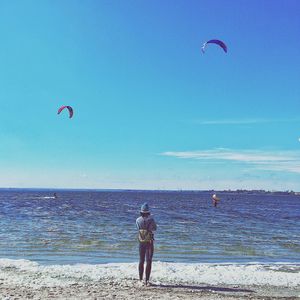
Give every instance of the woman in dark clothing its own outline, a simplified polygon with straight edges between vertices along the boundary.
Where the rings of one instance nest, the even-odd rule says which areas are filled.
[[[145,258],[146,260],[146,273],[145,284],[149,286],[149,280],[151,271],[153,252],[154,254],[154,238],[153,231],[155,231],[157,227],[155,221],[150,214],[148,203],[144,203],[141,208],[140,215],[141,215],[136,221],[136,225],[139,232],[139,257],[140,255],[139,264],[139,278],[142,282],[143,279],[144,267]]]

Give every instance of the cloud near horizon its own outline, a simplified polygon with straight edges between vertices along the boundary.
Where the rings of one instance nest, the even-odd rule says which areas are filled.
[[[235,163],[239,163],[247,165],[255,168],[259,170],[288,172],[291,173],[296,173],[300,174],[300,151],[273,151],[251,150],[235,150],[220,148],[211,150],[193,151],[187,151],[175,152],[169,151],[161,153],[161,155],[166,156],[174,157],[184,159],[193,159],[214,162],[216,163],[224,161]]]

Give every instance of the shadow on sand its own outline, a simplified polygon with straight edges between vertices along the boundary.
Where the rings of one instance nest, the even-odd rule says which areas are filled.
[[[231,293],[235,292],[239,293],[243,292],[244,293],[255,293],[255,290],[236,288],[217,287],[213,286],[203,286],[183,285],[174,285],[154,284],[150,285],[152,286],[162,288],[173,288],[186,289],[202,291],[224,292],[229,292]]]

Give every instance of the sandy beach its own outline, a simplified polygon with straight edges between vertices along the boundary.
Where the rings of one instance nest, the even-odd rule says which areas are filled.
[[[0,284],[0,293],[1,299],[165,299],[222,299],[296,299],[300,297],[300,288],[277,288],[265,286],[224,286],[202,285],[155,285],[148,287],[144,287],[136,280],[125,280],[122,282],[111,280],[105,280],[90,284],[83,284],[77,283],[62,287],[61,286],[43,287],[36,288],[20,285],[12,285]]]
[[[43,266],[31,261],[3,259],[0,262],[0,299],[137,299],[222,299],[295,299],[300,297],[300,276],[297,265],[291,266],[282,265],[278,266],[244,265],[223,265],[225,266],[198,264],[194,265],[188,264],[159,263],[155,261],[151,285],[146,287],[137,278],[137,263],[90,265],[53,265]]]

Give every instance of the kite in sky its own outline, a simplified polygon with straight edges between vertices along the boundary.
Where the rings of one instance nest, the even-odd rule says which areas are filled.
[[[60,114],[62,110],[63,112],[64,109],[68,109],[69,113],[69,118],[72,118],[73,114],[73,108],[70,106],[61,106],[58,110],[57,114]]]
[[[210,40],[204,43],[201,49],[202,49],[202,52],[205,53],[205,50],[207,46],[207,44],[210,44],[211,43],[219,45],[224,51],[226,54],[227,52],[227,47],[225,43],[223,41],[215,39],[211,39],[213,40]]]

